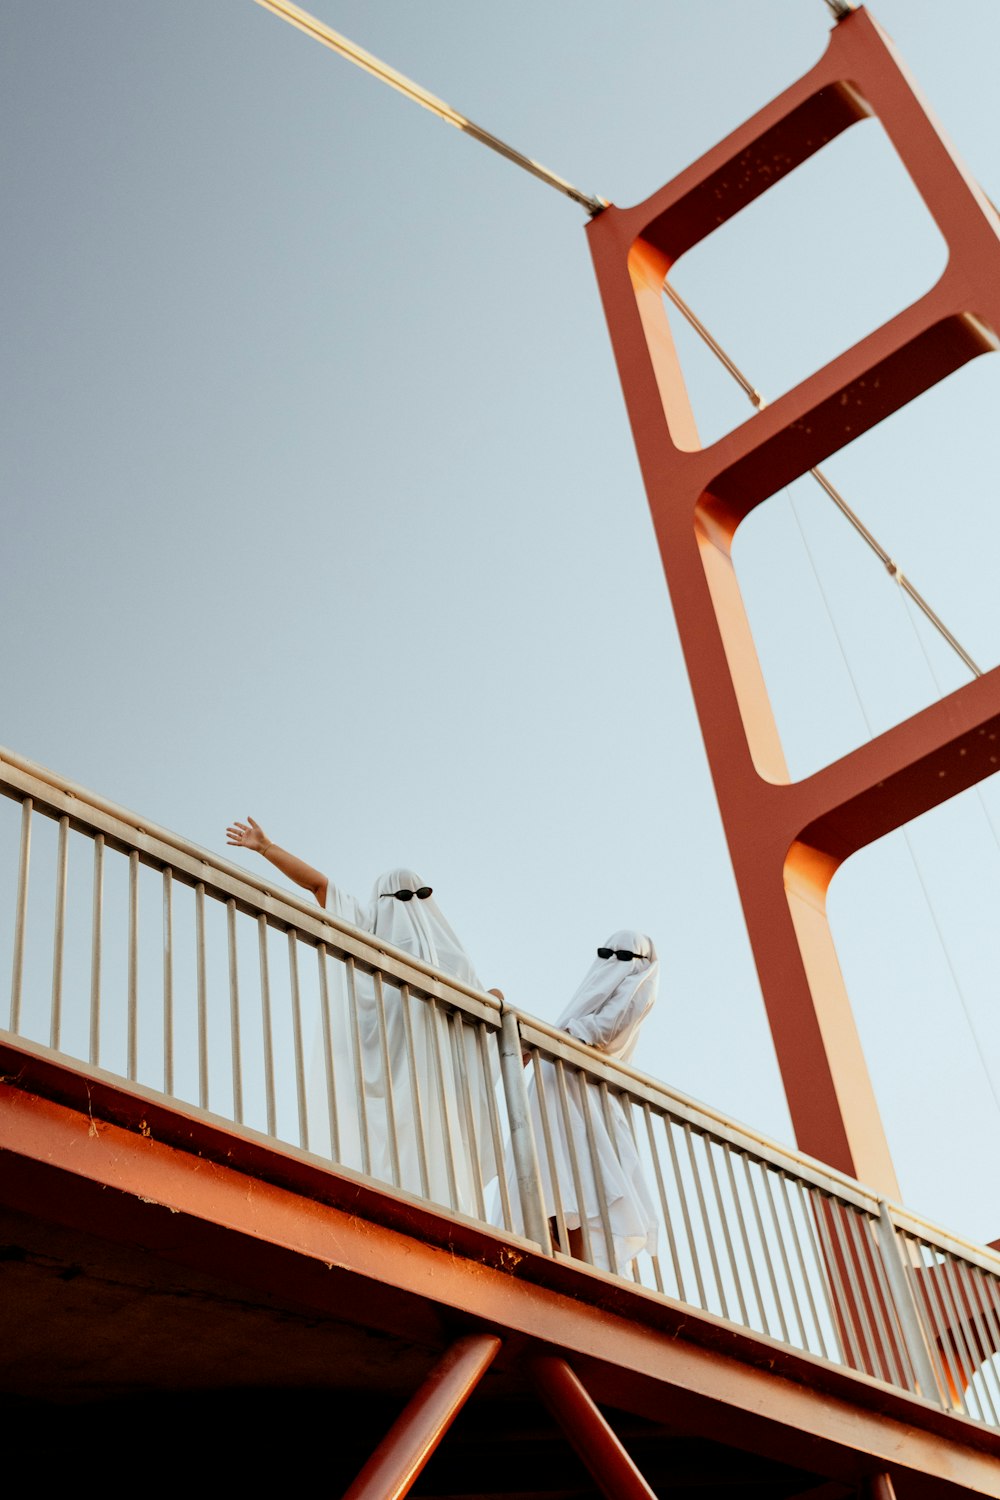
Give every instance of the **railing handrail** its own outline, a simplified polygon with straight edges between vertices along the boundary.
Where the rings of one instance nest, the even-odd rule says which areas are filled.
[[[825,1163],[769,1137],[625,1063],[610,1059],[598,1050],[533,1017],[517,1012],[523,1039],[530,1046],[540,1040],[545,1050],[617,1086],[626,1086],[631,1094],[686,1121],[694,1127],[753,1155],[779,1170],[790,1170],[813,1186],[847,1200],[853,1205],[874,1216],[878,1216],[880,1199],[876,1192]]]
[[[283,1141],[276,1124],[268,928],[288,933],[288,967],[284,1043],[294,1067],[299,1142],[309,1152],[310,1123],[298,957],[301,942],[318,950],[317,1002],[322,1020],[331,1156],[345,1166],[360,1149],[362,1173],[489,1223],[487,1167],[495,1165],[504,1224],[540,1246],[579,1255],[569,1234],[579,1225],[585,1260],[619,1270],[644,1247],[635,1215],[614,1228],[603,1187],[597,1196],[601,1223],[591,1217],[581,1165],[603,1180],[595,1121],[603,1122],[622,1171],[639,1170],[639,1137],[645,1130],[660,1206],[639,1195],[637,1211],[663,1223],[671,1264],[660,1263],[655,1227],[646,1230],[646,1245],[660,1293],[675,1285],[681,1300],[736,1321],[797,1347],[838,1350],[850,1367],[950,1404],[953,1385],[971,1377],[981,1350],[1000,1349],[1000,1252],[950,1232],[828,1165],[785,1145],[487,993],[481,992],[293,893],[12,751],[0,748],[0,793],[22,803],[12,966],[10,1035],[20,1035],[32,813],[60,823],[55,865],[51,1046],[58,1047],[69,829],[95,843],[91,926],[90,1065],[67,1053],[77,1068],[100,1069],[102,889],[105,846],[128,858],[127,969],[127,1079],[137,1080],[140,865],[162,873],[165,956],[163,962],[164,1089],[151,1092],[172,1101],[173,989],[171,877],[193,890],[197,971],[194,991],[200,1107],[209,1105],[205,896],[226,907],[233,1118],[244,1126],[236,913],[257,926],[263,1096],[269,1120],[262,1138]],[[358,1086],[355,1124],[337,1112],[327,954],[346,965],[336,1025],[349,1027],[347,1074]],[[372,975],[364,1002],[382,1052],[377,1079],[366,1076],[354,970]],[[1000,1404],[989,1389],[960,1407],[1000,1426]],[[402,1160],[409,1119],[415,1120],[418,1163]],[[393,1044],[382,982],[403,991],[393,1013]],[[587,1136],[572,1146],[571,1100]],[[560,1178],[571,1171],[573,1198],[561,1199]],[[503,1113],[512,1156],[504,1166]],[[697,1295],[691,1303],[683,1282],[693,1274]],[[548,1063],[554,1063],[551,1102],[546,1102]],[[389,1059],[402,1046],[408,1072]],[[499,1073],[504,1087],[499,1109],[495,1087]],[[530,1095],[522,1059],[532,1066]]]
[[[896,1229],[928,1243],[932,1248],[974,1263],[993,1274],[1000,1276],[1000,1253],[991,1246],[974,1242],[943,1228],[906,1207],[887,1201],[887,1205]]]
[[[807,1155],[624,1063],[613,1060],[540,1019],[435,970],[432,966],[345,922],[290,891],[256,875],[233,862],[6,747],[0,746],[0,794],[31,795],[39,808],[77,823],[86,831],[100,832],[126,849],[135,848],[152,866],[172,868],[191,883],[201,882],[221,899],[235,899],[244,909],[261,913],[279,928],[292,928],[326,945],[337,954],[380,969],[403,984],[452,1003],[499,1029],[501,1009],[513,1012],[526,1044],[537,1044],[611,1083],[637,1091],[658,1107],[663,1107],[734,1146],[748,1149],[779,1170],[788,1170],[877,1217],[882,1199],[877,1192],[827,1164]],[[929,1241],[942,1250],[968,1258],[1000,1275],[1000,1254],[988,1246],[967,1240],[894,1200],[886,1200],[897,1227]],[[39,788],[47,788],[49,795],[39,798]]]
[[[496,997],[467,985],[455,977],[444,975],[419,958],[342,920],[296,894],[259,877],[228,860],[6,748],[0,746],[0,795],[31,796],[36,809],[57,818],[65,815],[84,832],[102,833],[107,841],[127,851],[135,848],[141,860],[157,868],[168,867],[192,884],[201,883],[222,900],[234,899],[246,911],[260,912],[281,928],[292,928],[324,944],[337,954],[361,961],[426,994],[450,1001],[459,996],[463,1010],[499,1029],[500,1003]],[[371,953],[378,954],[379,963],[371,965]]]

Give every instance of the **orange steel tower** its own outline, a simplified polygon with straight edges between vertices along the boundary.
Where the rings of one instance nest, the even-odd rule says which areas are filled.
[[[739,524],[756,506],[977,355],[997,349],[1000,326],[1000,218],[953,153],[877,23],[861,9],[838,20],[823,58],[811,71],[687,170],[633,209],[608,208],[593,219],[587,232],[798,1143],[803,1149],[895,1197],[898,1187],[824,910],[830,880],[850,854],[995,772],[1000,754],[1000,670],[994,670],[815,774],[793,783],[788,774],[732,563],[732,544]],[[851,125],[872,115],[881,122],[949,247],[948,267],[929,293],[719,441],[701,447],[669,327],[661,288],[673,263]]]

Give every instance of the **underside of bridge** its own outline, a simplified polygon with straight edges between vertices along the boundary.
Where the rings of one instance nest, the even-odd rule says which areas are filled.
[[[898,1499],[1000,1493],[1000,1439],[983,1426],[582,1266],[397,1195],[191,1109],[180,1108],[27,1045],[0,1047],[0,1401],[9,1422],[32,1417],[31,1430],[50,1434],[44,1472],[77,1473],[96,1451],[140,1474],[161,1463],[177,1475],[205,1465],[232,1479],[283,1481],[319,1469],[326,1493],[342,1494],[448,1352],[463,1342],[500,1340],[495,1355],[410,1490],[420,1496],[517,1496],[560,1500],[615,1492],[594,1477],[593,1454],[553,1397],[547,1366],[572,1371],[654,1495],[842,1498],[876,1493],[875,1476],[889,1473]],[[37,1445],[12,1464],[39,1470]]]

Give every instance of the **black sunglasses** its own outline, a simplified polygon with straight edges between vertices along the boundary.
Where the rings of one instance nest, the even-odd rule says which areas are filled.
[[[637,959],[645,959],[649,956],[627,950],[615,949],[604,947],[600,947],[596,950],[598,956],[602,959],[609,959],[613,957],[622,961],[629,961]]]
[[[381,897],[390,896],[402,901],[410,901],[414,896],[423,901],[432,895],[432,887],[424,886],[416,890],[404,889],[394,892],[381,893]]]

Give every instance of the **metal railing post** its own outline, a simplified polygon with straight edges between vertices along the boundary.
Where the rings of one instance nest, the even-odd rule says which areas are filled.
[[[900,1250],[888,1201],[879,1199],[879,1217],[875,1221],[876,1234],[901,1331],[918,1386],[918,1393],[947,1409],[948,1405],[944,1398],[935,1370],[926,1332]]]
[[[537,1153],[531,1122],[528,1095],[525,1083],[520,1032],[516,1015],[505,1008],[501,1014],[500,1051],[501,1074],[510,1128],[510,1141],[526,1236],[540,1245],[548,1253],[552,1253],[547,1219],[544,1210]]]

